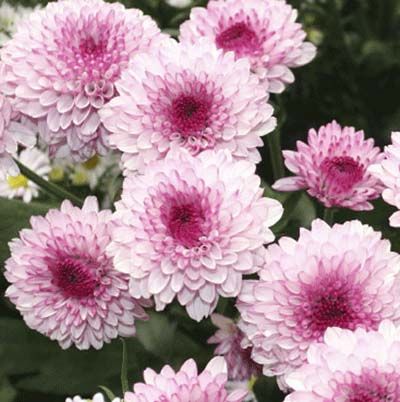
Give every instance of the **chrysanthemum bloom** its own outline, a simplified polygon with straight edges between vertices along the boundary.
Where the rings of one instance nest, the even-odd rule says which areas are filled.
[[[264,244],[273,241],[274,237],[269,228],[282,216],[282,206],[278,201],[262,197],[259,177],[255,175],[255,165],[246,161],[233,161],[229,151],[207,151],[194,158],[186,151],[178,150],[168,154],[166,160],[150,163],[142,175],[131,175],[125,179],[121,202],[117,202],[115,218],[118,228],[112,232],[112,242],[107,251],[113,256],[116,269],[131,275],[130,290],[133,297],[137,298],[154,296],[157,310],[163,310],[176,296],[180,304],[185,306],[189,316],[198,321],[207,316],[215,309],[219,296],[234,297],[238,295],[242,282],[242,275],[256,272],[263,265],[265,252]]]
[[[219,48],[226,52],[233,51],[237,59],[244,58],[249,60],[253,70],[260,78],[264,82],[268,83],[268,91],[278,93],[282,92],[287,84],[294,82],[294,76],[290,69],[307,64],[315,57],[316,49],[314,45],[304,41],[306,36],[300,24],[296,22],[298,12],[284,1],[236,0],[210,0],[206,8],[197,7],[192,9],[189,20],[182,24],[180,30],[180,39],[183,43],[187,42],[196,43],[201,37],[205,37]]]
[[[252,356],[256,362],[263,365],[264,374],[268,376],[281,376],[280,385],[285,386],[285,375],[305,362],[306,352],[311,344],[322,341],[325,330],[333,326],[353,330],[357,328],[376,329],[383,319],[399,320],[400,314],[399,285],[395,278],[399,275],[400,265],[400,258],[398,254],[390,251],[390,242],[381,238],[381,233],[358,221],[351,221],[331,227],[321,220],[313,221],[311,230],[301,229],[300,236],[298,241],[285,237],[281,238],[278,244],[271,245],[267,250],[265,267],[259,272],[260,280],[245,281],[237,303],[242,319],[238,324],[253,345]]]
[[[88,398],[81,398],[80,396],[76,396],[72,398],[67,398],[65,402],[106,402],[106,399],[105,399],[103,394],[99,393],[96,393],[93,397],[93,398],[86,399]],[[121,402],[121,400],[120,398],[116,398],[111,401],[112,402]]]
[[[115,270],[111,260],[105,253],[105,248],[110,243],[111,211],[105,210],[99,212],[97,201],[94,197],[88,197],[82,209],[75,207],[68,201],[63,202],[60,210],[50,210],[45,217],[31,217],[32,229],[25,229],[20,232],[20,237],[10,242],[11,256],[7,261],[5,276],[11,284],[5,293],[21,313],[27,325],[52,339],[57,340],[62,348],[67,348],[73,344],[79,349],[87,349],[91,346],[98,349],[118,336],[131,336],[135,334],[134,318],[146,319],[146,315],[141,305],[145,305],[149,302],[134,300],[128,293],[128,276]]]
[[[19,170],[12,157],[17,155],[18,147],[20,145],[28,147],[33,147],[36,142],[36,135],[30,128],[20,123],[20,116],[13,109],[10,102],[7,98],[0,94],[0,180],[6,179],[7,175],[15,176],[19,174]],[[0,64],[0,75],[2,71],[2,67]]]
[[[383,183],[383,187],[384,189],[382,195],[383,199],[389,204],[394,206],[398,209],[400,209],[400,138],[400,132],[392,132],[392,144],[386,147],[384,152],[385,158],[383,161],[369,167],[368,171],[375,177]],[[395,212],[390,218],[390,225],[394,227],[400,227],[400,212]]]
[[[294,191],[306,189],[311,196],[316,197],[325,207],[343,207],[355,210],[370,210],[374,207],[367,201],[379,198],[382,188],[380,181],[368,172],[368,166],[379,162],[384,158],[378,147],[374,147],[374,139],[364,139],[364,131],[357,131],[352,127],[342,127],[334,121],[324,126],[320,127],[318,131],[311,129],[308,134],[308,144],[297,141],[297,151],[283,151],[286,167],[296,175],[278,180],[272,187],[277,191]]]
[[[259,376],[262,371],[262,367],[256,363],[251,358],[251,347],[245,347],[247,342],[243,333],[238,327],[234,321],[219,314],[213,314],[211,317],[213,324],[218,327],[217,332],[207,341],[209,343],[218,345],[217,346],[214,352],[217,355],[222,355],[226,360],[228,367],[228,379],[235,381],[240,381],[249,380],[254,376]]]
[[[288,377],[288,383],[294,392],[285,398],[285,402],[325,402],[329,401],[342,402],[367,402],[400,401],[400,329],[388,321],[384,321],[379,327],[378,331],[367,332],[363,328],[353,331],[336,328],[327,329],[324,339],[324,343],[311,346],[307,354],[308,363]]]
[[[105,155],[108,145],[108,133],[101,123],[98,113],[99,108],[116,94],[115,83],[127,65],[130,57],[140,51],[146,51],[162,40],[163,36],[153,20],[136,9],[126,9],[120,4],[110,4],[100,0],[65,0],[51,3],[44,9],[33,13],[29,18],[19,25],[17,32],[1,51],[1,58],[6,65],[5,74],[1,79],[3,92],[16,98],[18,111],[37,120],[42,139],[49,145],[52,156],[72,154],[76,160],[85,161],[96,153]]]
[[[16,198],[22,198],[24,202],[29,203],[33,198],[37,198],[39,195],[39,187],[23,175],[19,174],[15,176],[8,175],[5,180],[0,180],[0,196],[11,199]],[[20,162],[41,177],[46,179],[51,169],[48,156],[37,148],[30,149],[25,149],[20,152],[18,159]]]
[[[199,374],[194,360],[190,359],[186,361],[177,373],[169,366],[164,366],[159,375],[153,369],[146,369],[144,372],[144,379],[145,383],[138,383],[134,385],[134,393],[130,392],[125,393],[124,398],[124,402],[152,402],[156,401],[169,402],[186,402],[190,401],[203,402],[242,402],[247,394],[246,390],[237,390],[230,394],[226,391],[225,387],[227,380],[227,368],[225,360],[221,357],[214,357],[208,364],[202,373]]]
[[[116,85],[120,95],[103,108],[100,113],[104,126],[111,131],[110,142],[113,146],[124,152],[123,159],[126,169],[132,170],[141,169],[152,160],[163,159],[172,145],[188,149],[194,156],[207,149],[229,149],[236,159],[246,159],[256,163],[261,159],[256,147],[263,145],[260,136],[272,132],[277,122],[272,116],[273,108],[267,103],[268,95],[256,76],[250,72],[249,63],[245,60],[236,62],[232,53],[225,54],[207,41],[201,41],[195,45],[181,45],[170,38],[154,54],[138,55],[131,60],[129,67],[122,75],[121,79]]]

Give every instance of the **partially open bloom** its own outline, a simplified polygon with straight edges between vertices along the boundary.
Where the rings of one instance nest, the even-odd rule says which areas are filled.
[[[394,206],[398,209],[400,209],[400,138],[400,132],[392,132],[392,144],[386,147],[384,153],[385,159],[376,164],[369,167],[369,171],[372,175],[382,182],[384,189],[382,195],[383,199],[389,204]],[[400,227],[400,212],[395,212],[390,218],[390,225],[394,227]]]
[[[152,402],[156,401],[175,402],[186,402],[190,401],[203,402],[242,402],[247,394],[245,390],[237,390],[229,394],[225,388],[227,381],[227,370],[226,363],[222,357],[214,357],[208,364],[202,373],[199,374],[194,360],[190,359],[186,361],[177,373],[169,366],[164,366],[159,375],[153,369],[146,369],[144,372],[144,379],[145,383],[138,383],[134,385],[134,392],[127,392],[124,396],[124,402]]]
[[[15,176],[19,174],[19,170],[13,159],[16,155],[18,150],[18,146],[22,145],[26,147],[33,147],[36,142],[36,136],[34,131],[29,127],[20,123],[20,116],[14,111],[10,102],[7,98],[0,94],[0,179],[2,180],[6,179],[7,175]],[[2,73],[2,69],[4,66],[0,65],[0,76]]]
[[[15,198],[21,198],[24,202],[29,203],[33,198],[37,198],[39,195],[39,188],[36,183],[32,182],[22,174],[12,176],[8,175],[4,180],[0,180],[0,196],[5,197],[10,199]],[[37,148],[30,149],[25,149],[21,151],[17,158],[20,162],[41,177],[46,179],[51,169],[48,156]]]
[[[225,54],[210,43],[202,41],[194,45],[181,45],[172,39],[163,43],[156,52],[138,55],[132,59],[129,66],[116,86],[120,95],[104,107],[100,113],[104,126],[111,131],[110,143],[124,153],[122,159],[126,170],[141,170],[151,161],[164,158],[171,147],[181,147],[189,150],[192,155],[196,155],[207,149],[228,149],[236,159],[245,159],[256,163],[260,161],[260,156],[257,150],[263,143],[260,137],[272,131],[277,121],[272,117],[273,109],[267,102],[268,95],[256,76],[250,72],[249,63],[245,60],[236,63],[232,54]]]
[[[227,0],[223,1],[212,0],[208,2],[207,8],[197,7],[192,9],[189,20],[182,24],[180,30],[180,42],[186,42],[197,43],[201,37],[205,37],[219,48],[226,52],[233,51],[236,58],[244,58],[249,60],[253,71],[258,74],[262,81],[268,83],[268,91],[278,93],[283,91],[286,85],[294,82],[294,76],[290,68],[298,67],[308,63],[315,57],[316,51],[315,46],[305,40],[306,35],[302,28],[301,24],[296,22],[298,12],[283,0]]]
[[[324,337],[324,343],[312,345],[307,354],[307,364],[289,376],[287,382],[294,392],[285,398],[285,402],[325,402],[329,401],[342,402],[374,402],[391,401],[396,402],[400,400],[400,328],[389,321],[383,321],[377,331],[368,332],[363,329],[353,331],[337,328],[328,329]]]
[[[374,139],[364,139],[364,131],[357,131],[352,127],[342,127],[334,121],[324,126],[320,127],[318,131],[311,129],[308,134],[308,144],[297,141],[297,151],[283,151],[286,166],[295,176],[278,180],[272,187],[277,191],[294,191],[306,189],[310,195],[316,198],[327,207],[343,207],[355,210],[369,210],[373,208],[372,204],[367,201],[379,198],[382,188],[381,182],[367,171],[369,166],[379,162],[384,158],[378,147],[374,147]]]
[[[1,57],[6,66],[4,74],[0,79],[2,92],[16,98],[16,106],[19,111],[37,121],[40,134],[44,142],[49,145],[52,156],[63,156],[70,153],[76,160],[85,161],[96,153],[105,154],[108,147],[108,133],[101,123],[98,113],[103,104],[115,96],[116,90],[114,84],[128,64],[129,58],[140,51],[146,51],[159,42],[163,37],[154,21],[137,9],[126,9],[120,4],[110,4],[100,0],[63,0],[49,3],[43,10],[36,11],[20,24],[16,33],[1,51]]]
[[[82,209],[72,206],[69,201],[63,201],[60,210],[50,210],[45,217],[31,217],[32,229],[22,229],[19,239],[14,239],[10,244],[11,256],[6,262],[6,278],[11,284],[6,291],[6,295],[21,313],[27,325],[58,342],[62,348],[67,348],[74,343],[78,349],[101,348],[104,342],[108,342],[119,336],[131,336],[135,334],[134,318],[146,319],[146,315],[142,307],[148,305],[148,302],[132,299],[128,291],[128,276],[115,270],[111,260],[105,253],[105,248],[110,243],[111,211],[105,210],[99,212],[97,201],[94,197],[88,197]]]
[[[232,320],[219,314],[213,314],[211,317],[213,324],[219,328],[214,335],[208,340],[209,343],[217,345],[214,354],[223,356],[226,360],[228,367],[228,376],[229,380],[240,381],[250,380],[254,376],[259,376],[262,371],[262,367],[256,363],[251,358],[251,347],[248,347],[246,338],[243,332],[238,327],[236,323]]]
[[[321,220],[313,221],[311,230],[301,229],[298,241],[286,237],[280,238],[279,243],[268,247],[265,267],[259,272],[260,280],[245,281],[237,303],[241,316],[240,327],[253,345],[252,356],[256,362],[263,365],[264,374],[270,376],[282,376],[279,383],[285,386],[285,376],[305,362],[307,349],[314,343],[322,341],[325,330],[330,327],[338,327],[353,330],[357,328],[377,329],[381,321],[387,318],[398,321],[400,317],[400,307],[398,277],[400,269],[400,255],[390,251],[390,242],[381,239],[381,233],[358,221],[351,221],[331,227]]]
[[[76,396],[72,398],[67,398],[65,402],[106,402],[106,399],[105,399],[103,394],[99,393],[96,393],[93,397],[88,399],[84,398],[79,397],[81,396]],[[111,401],[112,402],[121,402],[121,400],[120,398],[116,398]]]
[[[262,197],[263,192],[253,163],[245,161],[233,161],[229,151],[207,151],[194,158],[187,151],[177,150],[168,154],[166,159],[148,165],[143,175],[132,175],[125,178],[121,201],[117,202],[115,218],[117,227],[112,234],[112,242],[107,250],[113,256],[116,269],[131,276],[130,291],[133,297],[137,298],[154,296],[157,310],[163,310],[176,296],[180,304],[185,306],[189,316],[198,321],[207,316],[215,309],[219,296],[234,297],[238,295],[242,282],[242,275],[256,272],[264,262],[264,244],[273,241],[274,237],[269,227],[279,220],[282,214],[282,205],[274,200]]]

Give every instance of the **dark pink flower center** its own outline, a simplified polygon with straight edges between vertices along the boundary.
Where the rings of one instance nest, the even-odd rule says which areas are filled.
[[[92,296],[98,283],[93,264],[69,257],[59,258],[59,260],[50,268],[53,276],[53,283],[62,290],[67,297],[83,298]]]
[[[203,211],[199,205],[192,204],[173,205],[169,211],[167,221],[167,227],[172,237],[185,247],[190,248],[199,245],[199,239],[203,234],[203,226],[205,218]]]
[[[348,156],[342,156],[340,157],[327,158],[322,162],[321,169],[324,176],[325,184],[331,188],[333,188],[337,191],[348,191],[357,183],[362,180],[364,174],[364,170],[362,165],[352,158]]]
[[[353,330],[360,326],[366,328],[376,329],[376,318],[370,313],[364,311],[364,293],[361,286],[354,283],[351,278],[341,278],[339,275],[333,274],[322,277],[318,277],[313,284],[305,285],[303,289],[303,304],[299,307],[295,313],[296,320],[298,320],[299,330],[303,336],[313,339],[320,339],[323,335],[326,329],[330,327],[338,327]]]
[[[258,38],[256,34],[252,28],[248,26],[245,22],[238,22],[223,31],[217,35],[216,40],[217,47],[225,50],[226,51],[233,51],[240,56],[249,55],[255,53],[259,49],[260,45]]]
[[[177,132],[186,137],[191,135],[195,135],[203,130],[207,127],[210,113],[210,105],[208,101],[199,96],[185,95],[181,95],[172,102],[171,110],[172,122]]]
[[[371,370],[371,372],[364,372],[359,376],[351,375],[350,384],[337,384],[337,389],[334,396],[334,400],[344,400],[347,402],[395,402],[400,401],[400,379],[398,373],[381,373],[376,370]]]

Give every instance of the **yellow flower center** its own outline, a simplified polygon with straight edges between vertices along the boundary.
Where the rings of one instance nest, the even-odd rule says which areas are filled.
[[[82,163],[82,165],[85,169],[90,170],[91,170],[95,169],[100,162],[100,158],[98,155],[94,155],[94,156],[86,161],[87,162]]]
[[[54,166],[50,172],[49,175],[49,179],[54,182],[59,182],[63,180],[64,178],[64,170],[62,167],[58,166]]]
[[[7,177],[7,181],[9,185],[12,189],[25,188],[29,187],[28,186],[28,180],[24,175],[20,174],[21,175],[13,176],[9,176]]]
[[[74,172],[73,172],[71,176],[70,177],[73,184],[74,185],[79,186],[86,185],[88,182],[88,178],[87,174],[84,171],[78,170]]]

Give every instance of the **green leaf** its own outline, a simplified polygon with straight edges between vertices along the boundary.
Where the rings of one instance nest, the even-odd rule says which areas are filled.
[[[30,217],[34,215],[44,215],[50,208],[56,206],[53,204],[41,204],[33,202],[28,204],[15,200],[11,200],[0,198],[0,263],[2,267],[4,262],[9,256],[8,242],[12,239],[16,237],[21,229],[29,226]]]
[[[7,378],[2,378],[4,379],[0,379],[0,401],[3,402],[13,402],[15,398],[16,394],[16,391],[10,383]]]

